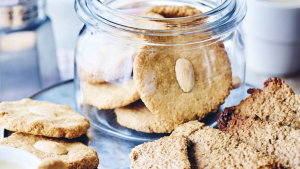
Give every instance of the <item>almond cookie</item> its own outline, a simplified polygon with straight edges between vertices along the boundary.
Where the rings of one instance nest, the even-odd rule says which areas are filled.
[[[174,6],[162,5],[160,6],[155,6],[151,8],[146,11],[146,15],[148,13],[153,13],[158,14],[164,17],[165,18],[169,18],[184,17],[196,15],[203,13],[201,11],[196,9],[196,8],[189,6]]]
[[[148,169],[152,168],[161,169],[170,169],[174,168],[179,169],[189,169],[191,168],[187,153],[187,140],[183,137],[165,137],[160,139],[153,142],[148,142],[133,148],[130,154],[131,162],[131,169]]]
[[[52,158],[48,158],[44,160],[43,160],[39,166],[38,169],[67,169],[67,165],[62,161],[58,159]]]
[[[230,90],[232,86],[232,75],[230,62],[222,42],[218,42],[210,45],[191,49],[192,46],[145,46],[143,50],[135,57],[134,66],[134,81],[143,101],[148,109],[153,113],[159,116],[168,118],[178,124],[197,119],[201,119],[211,112],[216,112],[221,104],[223,104],[225,99],[230,94]]]
[[[141,15],[141,16],[155,18],[165,18],[165,17],[157,13],[151,12],[146,12]]]
[[[129,79],[128,82],[122,82],[111,84],[112,83],[99,84],[95,84],[85,83],[84,86],[84,103],[89,104],[96,107],[100,110],[105,109],[112,109],[125,106],[136,101],[140,99],[140,95],[136,89],[133,79]]]
[[[86,81],[90,83],[98,83],[109,82],[128,76],[130,77],[132,73],[132,66],[134,54],[133,52],[123,52],[126,51],[131,51],[127,49],[125,50],[112,44],[108,45],[98,46],[92,45],[86,49],[85,48],[86,53],[78,53],[77,64],[78,62],[78,74],[82,81]]]
[[[13,147],[25,150],[35,155],[42,160],[49,158],[55,158],[61,160],[66,164],[69,169],[93,169],[98,167],[99,163],[98,155],[96,151],[90,148],[79,142],[74,141],[70,140],[64,140],[49,138],[42,136],[37,136],[29,134],[21,133],[15,133],[10,136],[1,140],[0,141],[0,146]]]
[[[24,100],[9,102],[4,102],[0,103],[0,125],[9,130],[37,135],[42,135],[50,137],[64,137],[70,139],[80,137],[81,135],[86,133],[90,126],[89,121],[78,113],[67,106],[59,105],[43,101],[39,101],[28,99],[22,99]]]
[[[117,117],[117,122],[122,126],[139,131],[149,133],[171,133],[177,125],[171,120],[169,120],[165,118],[159,117],[150,112],[148,108],[145,106],[143,102],[139,100],[139,101],[136,102],[129,105],[125,107],[115,109],[115,113]]]

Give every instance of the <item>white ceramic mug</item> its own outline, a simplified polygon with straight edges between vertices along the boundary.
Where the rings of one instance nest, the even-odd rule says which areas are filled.
[[[300,70],[300,0],[247,0],[247,4],[248,12],[242,26],[244,36],[246,59],[247,57],[247,65],[248,69],[256,73],[261,74],[274,76],[287,75],[299,72]]]
[[[33,169],[37,169],[41,162],[41,161],[39,158],[28,152],[20,149],[10,147],[6,147],[0,146],[0,168],[7,168],[8,165],[10,169],[16,168]]]

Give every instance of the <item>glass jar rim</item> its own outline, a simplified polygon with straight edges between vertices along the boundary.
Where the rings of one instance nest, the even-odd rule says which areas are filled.
[[[140,34],[148,36],[177,36],[199,34],[202,36],[210,35],[209,39],[198,40],[198,42],[202,41],[202,42],[223,37],[236,30],[237,27],[244,18],[247,10],[245,0],[223,0],[220,5],[211,10],[198,15],[188,16],[190,17],[166,18],[152,18],[129,14],[111,8],[100,1],[102,0],[75,0],[75,9],[79,17],[87,27],[91,27],[96,30],[102,30],[106,27],[110,29],[115,29],[124,32],[128,32],[134,34]],[[134,24],[143,21],[155,23],[163,22],[164,23],[168,22],[168,25],[162,29],[147,28],[147,24],[137,26]],[[187,2],[189,1],[182,0],[179,2]],[[187,43],[191,43],[189,42],[184,42],[181,44]],[[171,25],[172,29],[167,26]],[[194,7],[192,3],[190,6]],[[183,27],[180,25],[186,25]]]
[[[245,0],[224,0],[220,5],[213,9],[208,11],[201,14],[186,17],[170,18],[154,18],[135,15],[129,14],[113,9],[108,6],[104,4],[99,0],[75,0],[75,8],[80,19],[86,24],[94,27],[101,23],[109,24],[109,25],[118,27],[122,27],[123,29],[130,28],[146,30],[150,30],[144,27],[135,28],[131,25],[133,24],[131,23],[140,21],[144,19],[150,19],[153,21],[172,21],[172,23],[183,23],[187,20],[205,20],[206,24],[196,26],[199,28],[203,31],[211,29],[218,26],[231,24],[232,22],[237,23],[233,25],[239,24],[244,17],[246,13],[246,5]],[[161,30],[155,30],[151,29],[151,31],[163,31]],[[164,30],[167,31],[175,31],[173,30]],[[191,29],[189,28],[183,28],[186,29]],[[192,27],[195,28],[195,26]]]

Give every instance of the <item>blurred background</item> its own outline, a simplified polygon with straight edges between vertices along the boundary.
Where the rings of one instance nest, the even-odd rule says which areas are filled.
[[[49,17],[51,18],[53,27],[57,53],[58,61],[58,65],[60,72],[61,80],[73,78],[74,74],[74,68],[72,63],[74,63],[74,52],[76,44],[77,37],[81,28],[82,24],[76,13],[74,9],[74,0],[46,0],[46,10]]]
[[[82,23],[78,18],[74,9],[74,0],[0,0],[0,101],[17,100],[28,96],[34,92],[51,85],[74,77],[74,54],[77,36],[81,28]],[[250,85],[261,88],[263,87],[263,82],[271,76],[277,76],[283,78],[298,94],[300,91],[300,0],[247,0],[248,10],[246,17],[241,26],[241,33],[244,39],[247,62],[246,81]]]
[[[1,0],[0,3],[0,102],[3,101],[17,100],[26,97],[35,92],[41,89],[62,81],[73,78],[74,74],[74,53],[77,37],[82,25],[74,9],[74,0]]]

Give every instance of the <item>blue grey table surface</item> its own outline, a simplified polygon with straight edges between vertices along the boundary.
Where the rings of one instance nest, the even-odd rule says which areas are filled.
[[[85,144],[97,151],[100,160],[99,169],[126,169],[130,168],[130,159],[128,155],[131,151],[131,149],[143,142],[138,142],[134,141],[126,140],[116,137],[109,135],[92,127],[88,131],[86,138],[88,138]],[[76,110],[75,99],[75,88],[73,80],[69,80],[62,83],[58,84],[46,89],[39,91],[30,97],[36,100],[46,101],[58,104],[67,105],[71,107],[72,109]],[[0,136],[5,137],[5,133],[3,128],[0,128]],[[250,87],[252,86],[246,86],[246,89]]]

